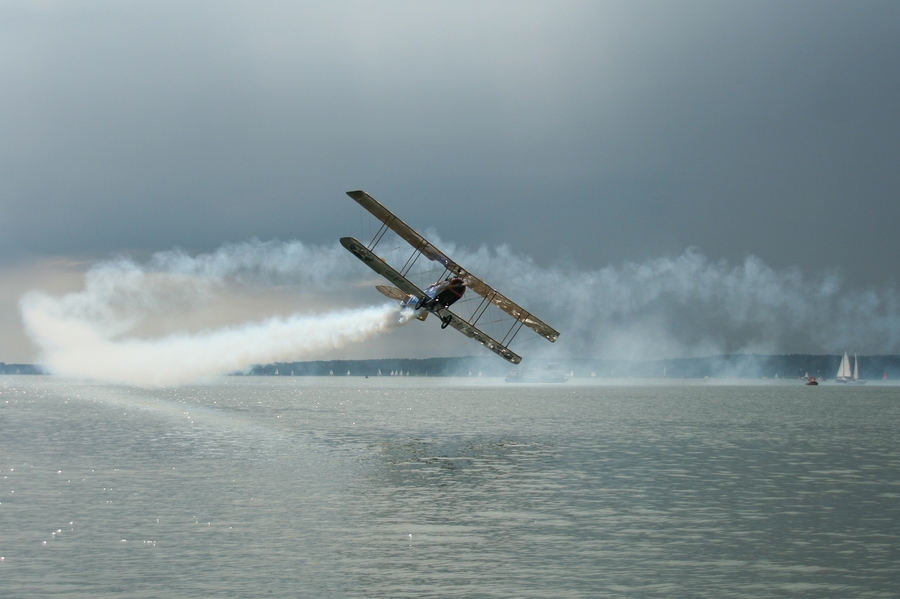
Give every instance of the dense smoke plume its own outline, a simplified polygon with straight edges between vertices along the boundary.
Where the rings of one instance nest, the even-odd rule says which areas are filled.
[[[57,297],[35,291],[24,296],[19,304],[27,332],[42,350],[42,364],[55,373],[142,384],[176,384],[261,363],[321,358],[322,353],[364,341],[405,321],[395,306],[357,307],[374,297],[372,290],[352,287],[360,281],[375,282],[376,277],[338,245],[310,246],[299,242],[249,242],[225,246],[214,253],[193,256],[177,251],[158,253],[143,265],[124,258],[94,265],[86,274],[84,290]],[[848,290],[837,272],[808,276],[796,269],[775,270],[751,255],[738,265],[711,261],[693,248],[680,255],[589,270],[541,266],[503,246],[466,252],[429,234],[436,244],[476,274],[562,332],[559,341],[551,345],[528,332],[520,333],[513,348],[524,356],[539,356],[651,359],[747,352],[768,353],[836,353],[846,350],[864,353],[893,353],[900,347],[900,304],[893,289]],[[416,357],[474,354],[484,351],[463,336],[440,331],[431,320],[407,332],[423,342],[410,350]],[[252,302],[276,291],[295,303],[288,313],[262,318]],[[243,293],[243,308],[225,325],[203,320],[212,306],[233,305],[227,298]]]
[[[467,265],[489,281],[502,280],[501,290],[526,304],[536,315],[553,319],[561,332],[560,347],[566,357],[611,357],[629,359],[649,359],[699,356],[726,353],[838,353],[847,350],[873,354],[896,352],[900,346],[900,305],[895,289],[850,290],[836,271],[809,277],[796,268],[776,270],[751,255],[741,263],[714,262],[693,248],[678,256],[657,258],[593,270],[579,270],[571,267],[545,268],[503,246],[492,251],[484,247],[465,256]]]
[[[158,253],[144,266],[125,258],[96,265],[86,273],[84,290],[56,297],[36,291],[25,295],[19,303],[27,333],[42,349],[42,362],[52,373],[145,385],[169,385],[193,381],[211,375],[242,369],[252,364],[283,360],[312,359],[321,353],[371,338],[409,320],[409,314],[401,314],[396,304],[350,309],[332,309],[326,312],[300,311],[281,317],[275,317],[197,331],[181,330],[159,336],[171,314],[196,314],[236,288],[247,291],[279,287],[328,293],[353,261],[339,248],[310,248],[300,243],[251,242],[224,247],[215,253],[191,257],[181,252]],[[156,328],[157,336],[137,335],[139,331]]]

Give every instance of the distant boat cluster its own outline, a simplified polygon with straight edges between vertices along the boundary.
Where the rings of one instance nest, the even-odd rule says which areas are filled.
[[[408,369],[405,373],[401,370],[393,371],[390,372],[390,376],[410,376],[410,372]],[[383,376],[382,371],[378,369],[376,376]],[[334,371],[329,369],[329,376],[334,376]],[[351,372],[349,369],[346,373],[346,376],[351,376]],[[368,375],[365,377],[368,378]],[[277,369],[276,372],[277,375]]]
[[[854,353],[854,364],[852,370],[851,368],[848,353],[844,352],[840,365],[835,377],[835,382],[845,384],[850,384],[863,385],[866,381],[859,378],[859,371],[858,356]],[[815,386],[819,384],[816,376],[810,377],[807,371],[805,376],[801,378],[807,381],[807,385]],[[887,373],[885,372],[882,378],[887,379]]]

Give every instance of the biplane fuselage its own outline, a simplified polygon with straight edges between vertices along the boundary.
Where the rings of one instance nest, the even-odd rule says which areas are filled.
[[[347,194],[384,224],[368,247],[351,237],[340,238],[341,244],[370,268],[391,282],[394,286],[377,285],[377,289],[386,296],[399,301],[403,307],[413,309],[418,320],[424,320],[429,313],[434,313],[441,321],[441,329],[451,326],[512,363],[518,364],[522,358],[507,347],[524,325],[552,342],[558,338],[559,333],[457,264],[364,191],[354,191]],[[373,252],[384,233],[389,228],[413,248],[413,254],[400,272]],[[429,260],[441,264],[447,276],[422,290],[407,278],[406,274],[417,256],[424,256]],[[515,320],[499,341],[478,328],[478,323],[488,306],[496,306]],[[464,296],[469,289],[482,298],[479,308],[467,319],[449,311],[450,307]]]
[[[433,284],[423,290],[424,297],[420,298],[407,293],[401,303],[401,307],[413,309],[418,320],[424,321],[430,312],[440,307],[448,308],[464,296],[466,288],[464,281],[458,277],[453,277]],[[382,286],[376,286],[386,296],[396,299],[399,289]]]
[[[458,277],[454,277],[444,281],[438,282],[425,289],[424,292],[428,299],[423,302],[423,307],[427,308],[428,304],[441,305],[446,308],[448,308],[465,294],[466,287],[462,279]]]

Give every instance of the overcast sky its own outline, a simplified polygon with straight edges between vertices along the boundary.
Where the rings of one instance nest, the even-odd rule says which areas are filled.
[[[176,247],[195,254],[252,238],[327,244],[359,230],[359,212],[343,192],[363,188],[418,229],[434,228],[442,238],[464,247],[505,245],[543,267],[568,265],[587,270],[698,251],[711,260],[738,264],[753,255],[775,270],[796,267],[807,274],[839,272],[850,285],[881,290],[896,286],[900,236],[900,3],[890,2],[112,2],[7,2],[0,3],[0,262],[8,279],[0,326],[7,334],[19,326],[11,280],[53,286],[49,273],[60,272],[123,253],[139,257]],[[9,341],[0,356],[22,355]]]

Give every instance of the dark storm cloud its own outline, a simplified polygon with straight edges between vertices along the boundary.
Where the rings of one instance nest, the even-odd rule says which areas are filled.
[[[210,250],[227,241],[275,237],[319,243],[356,232],[357,212],[342,192],[363,187],[416,227],[435,226],[444,237],[469,245],[503,242],[543,263],[572,259],[584,268],[681,252],[694,245],[714,259],[740,260],[753,253],[777,268],[793,265],[812,270],[841,268],[850,281],[873,283],[889,276],[897,250],[900,76],[899,5],[895,3],[378,3],[22,3],[0,7],[0,149],[0,221],[5,255],[107,254],[123,250]]]

